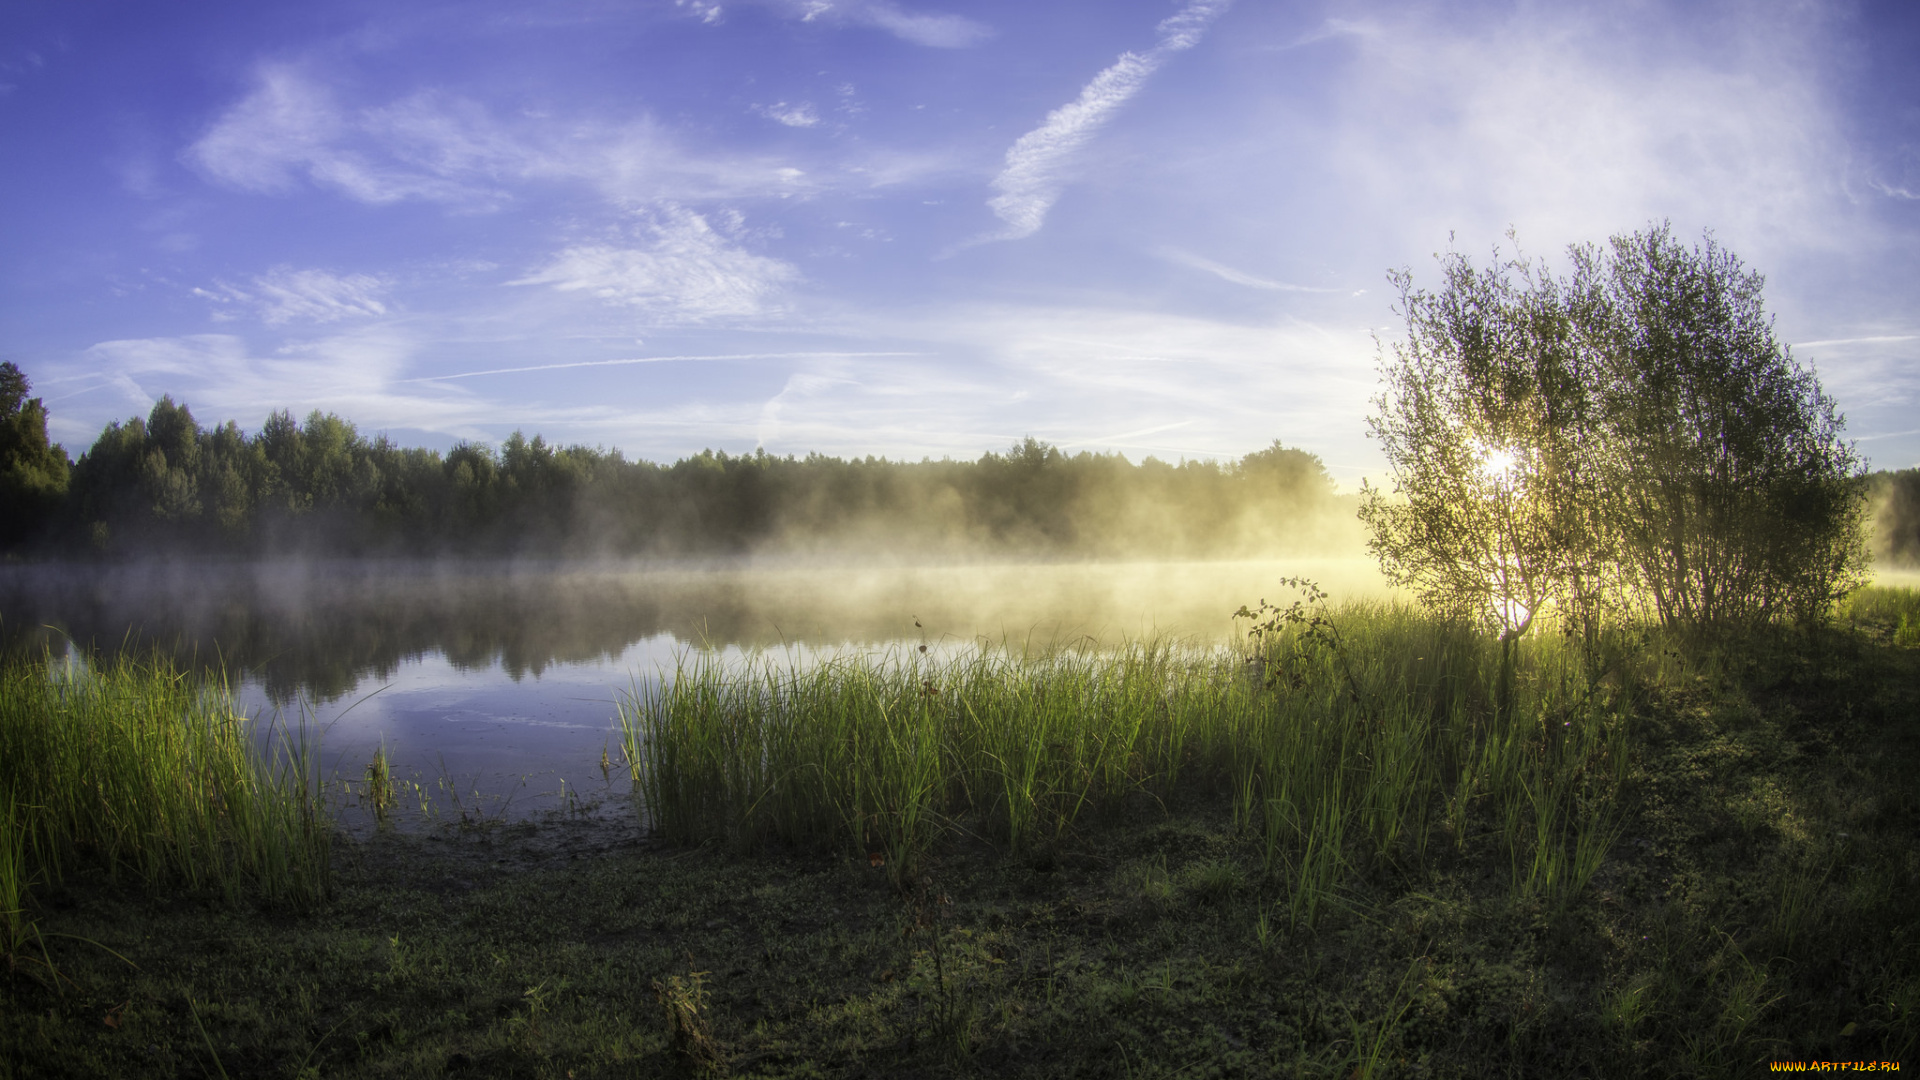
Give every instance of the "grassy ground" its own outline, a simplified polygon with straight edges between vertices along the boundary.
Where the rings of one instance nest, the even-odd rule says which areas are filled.
[[[1354,782],[1338,796],[1280,796],[1284,761],[1181,750],[1185,780],[1124,756],[1113,787],[1084,803],[1058,796],[1098,772],[1061,742],[1057,777],[1006,767],[980,776],[1034,776],[1035,811],[1021,839],[1001,802],[942,793],[926,805],[937,826],[919,833],[900,822],[901,801],[860,804],[858,844],[846,813],[815,815],[834,836],[810,841],[804,800],[780,823],[758,819],[751,778],[711,795],[733,815],[700,846],[644,835],[626,812],[382,836],[334,847],[332,900],[310,913],[205,889],[170,892],[78,863],[31,903],[58,978],[22,965],[0,984],[0,1076],[646,1076],[722,1072],[736,1076],[1541,1076],[1752,1075],[1772,1060],[1908,1061],[1920,1050],[1920,850],[1920,652],[1905,642],[1918,605],[1911,593],[1862,597],[1837,633],[1684,658],[1650,644],[1612,684],[1603,740],[1558,758],[1542,725],[1509,780],[1449,770],[1489,756],[1485,693],[1462,691],[1463,740],[1431,744],[1432,776],[1400,836],[1381,842],[1378,793],[1389,788],[1392,720],[1357,706],[1346,739],[1320,746]],[[1578,888],[1528,887],[1542,850],[1578,854],[1565,828],[1539,840],[1540,802],[1516,797],[1549,780],[1605,795],[1605,806],[1578,805],[1609,843]],[[1313,890],[1311,805],[1351,816],[1333,869]]]

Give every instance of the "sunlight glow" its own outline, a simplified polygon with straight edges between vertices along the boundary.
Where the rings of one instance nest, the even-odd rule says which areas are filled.
[[[1480,466],[1484,475],[1498,483],[1505,484],[1510,480],[1515,469],[1519,463],[1519,458],[1513,451],[1499,447],[1483,447],[1480,451]]]

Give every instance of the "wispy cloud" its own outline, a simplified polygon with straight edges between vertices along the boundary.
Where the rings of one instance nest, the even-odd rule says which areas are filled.
[[[1793,343],[1793,347],[1806,349],[1845,346],[1886,344],[1920,340],[1920,335],[1882,335],[1809,341]]]
[[[811,103],[790,104],[783,101],[770,105],[755,105],[751,108],[757,114],[788,127],[805,128],[817,126],[820,122],[819,115]]]
[[[386,327],[372,327],[316,340],[289,344],[267,355],[256,354],[239,336],[219,334],[106,341],[93,345],[80,356],[82,365],[133,398],[133,404],[143,412],[162,391],[190,405],[203,421],[237,418],[257,423],[277,408],[318,409],[340,413],[365,429],[398,428],[438,430],[467,438],[484,434],[474,424],[477,400],[453,388],[424,392],[395,390],[396,375],[412,361],[417,342]]]
[[[1212,274],[1226,281],[1251,288],[1269,291],[1316,293],[1333,293],[1341,290],[1284,283],[1255,276],[1196,255],[1174,249],[1165,249],[1160,254],[1167,260]]]
[[[309,183],[373,205],[419,200],[450,204],[471,212],[498,209],[513,199],[515,182],[586,183],[616,203],[805,194],[817,185],[806,171],[780,160],[738,151],[692,153],[645,115],[615,123],[524,117],[505,122],[477,103],[438,91],[422,91],[386,104],[357,108],[343,106],[320,77],[297,64],[264,64],[251,91],[223,113],[185,152],[185,159],[219,184],[248,191],[283,195]],[[774,119],[805,127],[811,106],[783,106]]]
[[[1329,18],[1318,27],[1281,47],[1291,49],[1335,39],[1350,37],[1361,38],[1374,36],[1380,32],[1378,27],[1368,22]]]
[[[1818,375],[1823,386],[1852,416],[1869,415],[1891,407],[1909,407],[1920,395],[1920,360],[1912,343],[1920,340],[1920,335],[1879,335],[1798,342],[1793,347],[1818,360]],[[1887,420],[1877,416],[1869,422],[1884,426]]]
[[[584,291],[608,303],[636,308],[660,324],[697,324],[721,318],[750,318],[777,313],[779,293],[801,276],[790,263],[750,253],[717,232],[702,215],[683,208],[669,207],[648,213],[622,244],[592,243],[570,246],[557,253],[545,266],[511,284],[548,285],[562,292]]]
[[[890,0],[794,0],[783,5],[804,21],[833,20],[879,28],[911,43],[937,48],[966,48],[993,36],[991,27],[960,15],[908,11]]]
[[[1865,435],[1853,436],[1853,442],[1867,442],[1890,438],[1900,438],[1920,435],[1920,429],[1910,429],[1902,431],[1886,432]]]
[[[1192,419],[1160,424],[1124,432],[1078,438],[1060,443],[1062,449],[1081,447],[1101,447],[1111,449],[1129,449],[1139,446],[1138,440],[1148,436],[1192,426],[1196,421]]]
[[[1019,138],[1007,152],[1004,167],[991,184],[997,193],[987,204],[1008,228],[986,239],[1017,239],[1037,232],[1068,180],[1071,160],[1172,55],[1197,45],[1209,25],[1229,6],[1231,0],[1195,0],[1157,26],[1158,44],[1145,53],[1126,52],[1085,86],[1076,100],[1051,112],[1040,126]]]
[[[351,318],[373,317],[387,314],[388,308],[382,297],[388,283],[383,278],[362,274],[336,275],[325,270],[311,269],[299,270],[281,265],[254,279],[244,288],[220,282],[210,289],[194,288],[192,293],[216,303],[215,319],[233,319],[232,305],[248,306],[269,326],[297,322],[329,323]]]
[[[683,362],[730,362],[858,357],[910,357],[924,354],[907,351],[803,351],[723,354],[669,355],[568,362],[470,371],[404,379],[399,382],[436,382],[490,376],[573,369]]]
[[[447,170],[421,169],[393,159],[391,134],[421,134],[392,129],[391,118],[379,110],[354,117],[341,110],[324,87],[290,65],[265,65],[259,70],[255,90],[227,111],[187,151],[187,158],[222,183],[245,190],[278,194],[292,189],[300,178],[336,189],[362,202],[381,204],[416,198],[441,201],[473,201],[486,193],[450,175]]]
[[[853,18],[885,30],[909,42],[935,48],[962,48],[975,44],[991,35],[990,29],[983,24],[957,15],[913,13],[885,0],[870,0],[870,2],[853,4]]]

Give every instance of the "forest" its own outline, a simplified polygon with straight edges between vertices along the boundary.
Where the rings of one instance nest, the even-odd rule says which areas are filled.
[[[1352,501],[1337,494],[1318,457],[1277,443],[1232,463],[1130,461],[1117,454],[1069,453],[1032,438],[972,461],[778,456],[706,450],[668,465],[629,459],[616,450],[554,444],[516,432],[498,448],[465,442],[444,453],[365,436],[347,419],[315,411],[300,422],[281,410],[248,435],[233,421],[204,428],[186,405],[163,396],[147,416],[109,425],[71,467],[62,448],[46,444],[44,408],[16,374],[9,397],[5,543],[16,550],[121,558],[188,552],[228,555],[380,556],[671,557],[851,551],[916,559],[998,554],[1064,558],[1205,556],[1357,549]]]

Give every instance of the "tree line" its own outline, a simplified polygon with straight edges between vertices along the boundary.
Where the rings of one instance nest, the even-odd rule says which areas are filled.
[[[250,435],[232,421],[204,428],[186,405],[164,396],[147,415],[108,425],[76,463],[45,438],[46,410],[9,363],[0,494],[7,524],[0,542],[15,552],[121,558],[161,555],[279,556],[700,557],[757,553],[884,553],[906,559],[1006,555],[1046,557],[1220,557],[1355,549],[1352,499],[1339,495],[1317,456],[1278,443],[1235,461],[1131,462],[1119,454],[1069,453],[1032,438],[972,461],[736,455],[710,450],[667,464],[628,459],[615,449],[553,445],[517,432],[497,447],[463,442],[444,454],[362,434],[349,420],[317,410],[298,422],[281,410]]]

